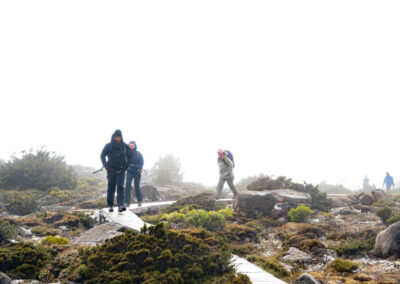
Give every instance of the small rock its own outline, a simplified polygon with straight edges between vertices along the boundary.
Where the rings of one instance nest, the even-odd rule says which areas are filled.
[[[12,279],[5,274],[6,273],[1,272],[0,273],[0,284],[10,284],[12,280],[10,280]]]
[[[315,279],[315,277],[309,274],[305,273],[304,273],[293,283],[298,284],[320,284],[321,282]]]
[[[96,226],[89,230],[84,232],[79,238],[74,241],[74,243],[76,243],[86,245],[94,246],[102,243],[107,239],[123,234],[124,228],[124,226],[115,223],[109,222],[110,223],[106,223]]]
[[[398,222],[393,224],[383,231],[378,234],[376,238],[374,250],[376,254],[384,256],[394,255],[395,256],[399,256],[400,254],[400,222]]]
[[[376,201],[385,200],[385,201],[389,199],[385,192],[382,190],[379,189],[372,191],[372,195],[373,195]]]
[[[31,237],[32,235],[32,233],[30,229],[26,229],[22,227],[20,227],[19,230],[19,234],[22,236],[27,237]]]
[[[358,204],[359,202],[355,195],[345,194],[328,194],[326,198],[332,202],[332,207],[343,207],[350,206],[354,204]]]
[[[274,207],[271,212],[272,214],[275,218],[286,217],[291,208],[296,208],[289,203],[276,203]]]
[[[373,195],[368,193],[364,193],[360,195],[359,200],[361,204],[366,206],[370,206],[376,201]]]
[[[287,252],[286,252],[282,258],[282,261],[286,261],[294,263],[301,262],[303,263],[312,261],[312,256],[299,250],[299,249],[292,247],[291,246]]]

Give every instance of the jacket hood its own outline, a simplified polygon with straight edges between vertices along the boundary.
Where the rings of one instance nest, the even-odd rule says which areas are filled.
[[[116,136],[117,136],[121,137],[121,141],[123,144],[123,141],[124,143],[122,134],[121,130],[117,129],[117,131],[116,129],[112,135],[111,139],[111,143],[115,143],[114,138]]]
[[[129,144],[134,144],[135,146],[134,150],[136,151],[137,149],[137,145],[135,141],[130,141]]]

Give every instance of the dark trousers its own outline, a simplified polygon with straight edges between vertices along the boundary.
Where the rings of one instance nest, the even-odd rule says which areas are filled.
[[[226,178],[220,177],[219,180],[217,187],[217,190],[216,199],[219,199],[220,195],[221,195],[223,187],[225,182],[227,182],[230,188],[234,195],[234,197],[235,199],[238,193],[233,182],[234,179],[232,178]]]
[[[134,184],[135,194],[137,201],[141,203],[143,201],[142,196],[141,190],[140,188],[141,172],[139,171],[132,173],[128,171],[126,176],[125,195],[125,204],[130,204],[131,194],[132,183],[132,179],[134,180]]]
[[[115,206],[114,205],[115,188],[117,187],[117,202],[118,206],[122,206],[124,201],[124,187],[125,171],[119,170],[120,171],[114,170],[109,170],[107,173],[108,184],[107,197],[107,202],[109,207]]]

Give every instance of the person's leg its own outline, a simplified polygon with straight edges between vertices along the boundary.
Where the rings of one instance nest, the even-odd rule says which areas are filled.
[[[232,179],[227,179],[227,182],[230,188],[234,195],[234,199],[236,198],[238,193],[236,189],[233,181],[234,181],[233,177]]]
[[[128,172],[126,174],[126,179],[125,190],[124,199],[125,205],[126,203],[129,207],[131,197],[131,193],[132,181],[133,177],[132,173]]]
[[[107,174],[108,183],[107,196],[107,203],[109,207],[113,207],[114,205],[115,188],[116,184],[116,176],[113,171],[109,171]]]
[[[136,198],[138,202],[138,203],[142,203],[143,199],[142,198],[141,188],[140,187],[141,173],[139,171],[134,174],[134,185]]]
[[[220,196],[225,182],[225,179],[222,177],[220,177],[219,180],[217,187],[216,199],[219,199]]]
[[[116,178],[117,188],[117,200],[118,206],[123,206],[124,202],[124,187],[125,173],[126,172],[122,171],[118,173]]]

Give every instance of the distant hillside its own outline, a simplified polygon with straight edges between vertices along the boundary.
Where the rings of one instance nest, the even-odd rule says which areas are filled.
[[[98,170],[96,169],[91,167],[79,165],[72,165],[72,166],[76,173],[78,178],[93,177],[102,178],[106,178],[106,171],[104,170],[95,174],[92,174],[93,171]]]

